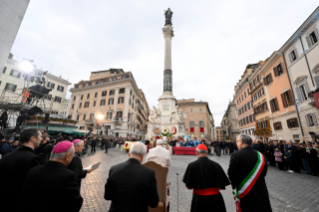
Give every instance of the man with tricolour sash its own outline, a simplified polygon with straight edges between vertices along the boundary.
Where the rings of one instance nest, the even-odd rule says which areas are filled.
[[[236,141],[239,151],[232,154],[228,171],[228,175],[231,182],[232,186],[235,191],[233,191],[237,212],[273,212],[270,204],[269,196],[265,180],[265,177],[267,173],[267,160],[263,154],[255,150],[251,147],[252,143],[252,139],[248,135],[240,134],[236,139]]]

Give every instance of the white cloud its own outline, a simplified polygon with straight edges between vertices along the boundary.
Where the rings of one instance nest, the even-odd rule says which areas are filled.
[[[317,1],[313,0],[304,1],[290,0],[277,1],[273,0],[262,0],[258,1],[250,0],[231,0],[219,1],[215,0],[183,1],[153,1],[143,0],[135,1],[123,0],[117,1],[93,0],[89,1],[41,0],[33,0],[30,4],[12,51],[16,59],[27,58],[34,59],[37,66],[50,71],[53,63],[52,73],[69,79],[73,84],[83,79],[88,79],[90,71],[102,70],[112,68],[122,68],[126,71],[132,71],[139,87],[144,91],[150,107],[157,105],[157,100],[162,92],[164,57],[164,41],[161,29],[164,24],[163,10],[170,6],[174,13],[173,20],[175,34],[172,45],[174,94],[178,99],[187,98],[193,98],[209,102],[210,107],[215,119],[215,126],[219,125],[228,103],[234,92],[234,87],[248,63],[254,63],[267,58],[274,51],[280,48],[284,43],[315,9],[318,5]]]

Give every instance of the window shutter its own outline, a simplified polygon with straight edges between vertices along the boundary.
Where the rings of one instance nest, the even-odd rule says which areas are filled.
[[[279,107],[277,98],[275,98],[276,109],[279,111]]]
[[[299,126],[297,118],[294,118],[295,127],[299,127]]]
[[[306,36],[306,39],[309,49],[312,45],[312,43],[309,37],[310,36]]]
[[[265,108],[267,111],[268,109],[267,102],[264,102]]]
[[[278,69],[279,68],[275,67],[273,69],[275,77],[276,77],[280,74],[278,74]]]
[[[4,74],[6,71],[7,67],[4,67],[3,72]]]
[[[250,82],[249,85],[251,91],[252,89],[251,83]]]
[[[273,82],[272,76],[271,72],[269,75],[270,83]]]
[[[288,56],[291,64],[292,62],[293,64],[293,61],[291,53],[289,53]]]
[[[315,83],[317,88],[319,88],[319,76],[315,76],[314,79]]]
[[[275,124],[277,123],[273,123],[273,129],[276,130]]]
[[[7,90],[9,85],[10,84],[6,83],[5,88],[5,90]]]
[[[297,60],[298,56],[297,49],[294,49],[294,52]]]
[[[289,123],[289,119],[288,118],[287,123],[288,128],[291,128]]]
[[[308,83],[306,81],[305,86],[307,94],[307,98],[308,96],[309,90]]]
[[[12,76],[14,71],[12,68],[10,74]]]
[[[309,115],[308,113],[306,116],[305,114],[306,121],[308,126],[310,126]]]
[[[303,99],[301,94],[300,89],[299,87],[296,87],[296,91],[298,98],[299,102],[303,102]]]
[[[295,105],[295,100],[292,90],[289,90],[288,93],[289,97],[291,101],[290,105],[288,106],[292,105]]]
[[[263,77],[264,85],[269,85],[267,83],[266,76],[264,79]]]
[[[284,108],[287,108],[287,102],[285,98],[285,94],[283,94],[285,93],[281,94],[282,101]]]
[[[316,36],[318,42],[319,38],[319,34],[317,29],[315,28],[314,32]]]
[[[270,102],[274,100],[272,100],[270,101],[269,102],[271,107],[271,111],[274,112],[273,104]]]
[[[259,80],[259,76],[256,77],[258,84],[260,81]]]
[[[279,124],[280,129],[282,129],[282,125],[280,121]]]
[[[17,85],[14,85],[12,90],[14,93],[17,87]]]
[[[318,124],[315,113],[312,113],[313,120],[315,125],[319,125]]]

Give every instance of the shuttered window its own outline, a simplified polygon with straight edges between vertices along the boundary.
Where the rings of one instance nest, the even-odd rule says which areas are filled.
[[[309,113],[311,114],[308,114],[304,117],[306,117],[307,125],[310,126],[317,126],[318,124],[316,117],[317,116],[313,113]]]
[[[288,55],[290,62],[291,63],[292,63],[298,58],[297,51],[295,48],[291,53],[288,54]]]
[[[291,118],[293,119],[289,119],[288,118],[287,123],[288,128],[292,128],[299,127],[299,126],[297,118]]]
[[[275,122],[273,125],[275,130],[281,130],[282,128],[282,126],[281,122]]]
[[[282,64],[280,62],[280,64],[273,68],[274,73],[275,77],[277,77],[283,74],[284,73]]]
[[[22,73],[16,70],[12,69],[10,73],[10,76],[17,77],[15,78],[20,78],[21,74]]]
[[[268,85],[272,83],[273,79],[272,81],[272,74],[271,73],[267,75],[264,79],[264,85]]]
[[[6,83],[5,88],[5,90],[15,92],[17,87],[18,86],[10,83]]]
[[[114,98],[110,98],[108,102],[108,105],[113,105],[114,103]]]
[[[308,99],[308,96],[309,88],[307,83],[304,84],[300,86],[296,87],[296,91],[298,98],[299,101],[302,102]]]
[[[319,36],[318,30],[316,29],[315,28],[313,32],[311,32],[307,37],[306,35],[306,40],[309,48],[314,45],[314,44],[318,42]]]

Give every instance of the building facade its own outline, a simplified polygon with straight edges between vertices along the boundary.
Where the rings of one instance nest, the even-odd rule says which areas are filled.
[[[219,126],[215,128],[216,132],[216,140],[219,141],[225,140],[225,133],[222,127],[220,126]]]
[[[239,135],[239,128],[238,117],[235,100],[231,101],[230,101],[224,115],[221,124],[221,128],[222,126],[225,136],[225,138],[228,140],[235,141],[237,136]]]
[[[142,90],[138,89],[136,82],[131,72],[125,72],[121,69],[112,69],[108,70],[91,72],[90,79],[86,81],[81,81],[75,85],[70,91],[71,93],[69,116],[73,119],[77,120],[79,128],[83,130],[87,130],[89,124],[94,124],[101,127],[94,132],[119,137],[134,137],[138,138],[145,135],[147,128],[147,121],[149,114],[149,108],[146,99]]]
[[[67,117],[69,116],[70,103],[70,99],[64,99],[61,104],[60,110],[59,111],[59,115],[66,118]]]
[[[284,55],[284,62],[287,67],[290,81],[293,88],[294,95],[297,105],[298,112],[300,116],[300,123],[292,122],[292,125],[301,124],[301,133],[297,138],[298,134],[293,135],[295,139],[299,139],[310,140],[316,137],[319,137],[319,133],[318,121],[319,115],[318,108],[316,108],[316,102],[312,95],[319,86],[319,13],[319,6],[298,29],[278,51]]]
[[[254,131],[255,129],[255,120],[254,113],[251,96],[250,94],[249,81],[250,76],[252,72],[260,66],[260,62],[255,64],[249,64],[246,68],[246,69],[238,83],[236,84],[235,88],[235,92],[234,99],[236,103],[236,107],[238,112],[238,116],[239,128],[240,133],[246,134],[248,135],[253,139],[255,139]]]
[[[30,0],[0,0],[0,70],[3,70],[4,67],[16,37],[21,24],[29,4]],[[1,71],[0,74],[1,77]]]
[[[263,80],[262,81],[263,86],[267,99],[267,111],[262,112],[266,115],[265,120],[269,121],[270,126],[272,129],[272,138],[278,140],[294,140],[299,142],[301,133],[300,129],[298,113],[297,113],[294,96],[292,90],[283,56],[280,52],[274,52],[266,61],[260,72]]]
[[[213,116],[210,110],[208,102],[203,102],[201,101],[197,102],[193,99],[187,99],[185,100],[177,100],[177,102],[178,108],[182,110],[184,114],[185,128],[185,133],[186,135],[190,135],[191,137],[202,138],[214,139],[214,121]]]

